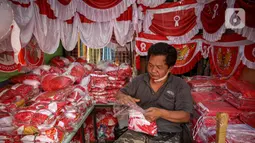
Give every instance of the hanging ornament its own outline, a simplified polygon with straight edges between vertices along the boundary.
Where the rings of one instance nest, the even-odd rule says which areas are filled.
[[[214,12],[212,18],[213,19],[216,17],[217,11],[219,7],[218,3],[217,5],[216,3],[213,10]]]
[[[146,51],[146,44],[142,42],[140,45],[142,53],[144,51]]]
[[[180,16],[178,15],[177,14],[174,18],[175,23],[175,27],[178,27],[179,25]]]

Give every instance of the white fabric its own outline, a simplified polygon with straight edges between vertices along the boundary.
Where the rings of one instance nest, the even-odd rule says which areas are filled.
[[[0,43],[0,53],[7,51],[9,52],[14,50],[13,49],[11,43],[11,39],[10,35],[2,41]]]
[[[166,0],[137,0],[138,5],[139,4],[143,4],[144,6],[151,7],[155,7],[160,5],[166,2]]]
[[[244,46],[240,46],[239,51],[239,52],[241,56],[240,58],[243,64],[247,66],[247,67],[251,69],[255,69],[255,62],[253,62],[247,59],[245,56],[244,49],[246,48]],[[255,47],[252,49],[255,50]],[[255,51],[252,52],[255,53]]]
[[[71,0],[71,1],[68,5],[64,5],[62,4],[57,0],[47,0],[50,5],[51,9],[53,10],[56,17],[58,17],[58,19],[63,20],[67,20],[71,18],[75,15],[76,9],[78,2],[78,0]]]
[[[9,36],[11,30],[11,26],[14,19],[14,14],[12,9],[10,5],[4,0],[3,0],[1,1],[0,2],[0,20],[1,18],[0,23],[0,42],[2,41]]]
[[[131,41],[133,36],[134,32],[133,26],[131,21],[120,21],[114,20],[114,32],[116,39],[116,41],[120,44],[118,45],[124,46],[126,43]]]
[[[79,22],[78,28],[80,33],[80,38],[82,42],[90,48],[104,48],[110,41],[112,36],[113,30],[113,21],[109,21],[111,22],[103,22],[87,23],[83,23]]]
[[[116,51],[116,50],[119,45],[117,43],[109,42],[106,47]]]
[[[61,41],[64,48],[68,51],[70,51],[74,49],[76,45],[78,38],[78,29],[79,17],[77,13],[74,18],[73,24],[67,24],[67,23],[63,21],[63,23],[61,20],[60,25],[60,31]]]
[[[18,56],[19,53],[21,49],[20,36],[20,29],[15,21],[13,21],[13,28],[11,32],[11,43],[14,53],[14,61],[17,65],[19,63]]]
[[[113,7],[108,9],[100,9],[94,8],[85,3],[83,0],[78,0],[77,8],[77,12],[81,13],[82,14],[87,18],[93,21],[99,22],[103,22],[110,21],[110,20],[118,18],[123,12],[127,10],[128,7],[132,5],[132,4],[136,2],[136,0],[122,0],[120,3]]]
[[[33,33],[37,40],[39,46],[41,50],[45,53],[49,54],[53,54],[57,49],[59,45],[60,35],[60,21],[57,19],[50,19],[45,15],[43,15],[39,14],[39,10],[37,6],[34,7],[35,11],[35,26],[34,33]]]
[[[250,28],[252,27],[245,26],[244,28],[240,29],[235,29],[234,31],[239,34],[242,35],[242,36],[247,38],[247,39],[252,41],[255,42],[255,28]]]
[[[19,5],[13,4],[11,1],[10,3],[14,11],[15,19],[15,20],[20,28],[21,30],[20,39],[21,37],[21,46],[24,47],[28,44],[32,37],[33,32],[35,24],[34,13],[34,3],[29,0],[23,0],[22,3],[28,4],[30,1],[30,6],[25,8]]]

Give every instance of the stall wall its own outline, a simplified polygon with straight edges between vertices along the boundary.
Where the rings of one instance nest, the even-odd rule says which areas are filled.
[[[63,56],[64,54],[63,55],[64,51],[63,46],[60,44],[57,50],[54,54],[44,54],[44,64],[48,64],[51,59],[56,56]],[[13,72],[8,73],[0,72],[0,82],[4,81],[8,79],[13,76],[20,74],[18,71]]]

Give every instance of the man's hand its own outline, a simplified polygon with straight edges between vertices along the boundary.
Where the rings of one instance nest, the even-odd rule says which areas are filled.
[[[153,107],[149,107],[151,108],[146,109],[144,115],[147,121],[148,120],[150,122],[156,121],[157,119],[161,117],[161,110],[159,108]]]
[[[137,104],[135,103],[140,102],[140,99],[134,98],[130,97],[132,96],[127,95],[123,95],[119,97],[118,100],[119,103],[125,105],[129,105],[129,106],[133,104]]]

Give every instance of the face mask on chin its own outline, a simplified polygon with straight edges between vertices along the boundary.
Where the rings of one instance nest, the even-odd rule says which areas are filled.
[[[165,76],[159,79],[153,81],[156,83],[160,82],[164,80],[168,77],[169,71],[169,69]]]

